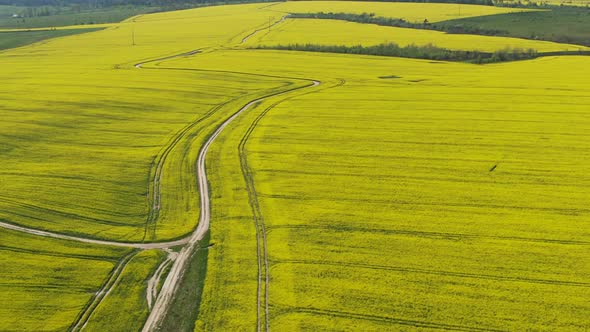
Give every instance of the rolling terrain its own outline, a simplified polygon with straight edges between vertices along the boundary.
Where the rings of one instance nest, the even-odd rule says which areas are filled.
[[[288,19],[288,12],[371,12],[415,22],[484,17],[526,11],[522,9],[450,4],[302,2],[221,6],[137,16],[108,26],[103,30],[48,40],[0,52],[2,90],[0,94],[0,152],[2,156],[0,206],[2,295],[15,300],[0,308],[0,331],[74,330],[94,331],[311,330],[454,330],[477,331],[532,330],[580,330],[589,329],[590,261],[587,257],[590,235],[588,129],[590,57],[560,56],[484,65],[386,57],[252,49],[253,45],[300,43],[371,45],[391,41],[401,44],[430,44],[451,49],[495,51],[507,47],[553,51],[584,47],[515,38],[460,35],[328,20]]]

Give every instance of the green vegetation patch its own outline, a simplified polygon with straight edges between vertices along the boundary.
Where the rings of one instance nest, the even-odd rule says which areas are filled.
[[[471,30],[475,29],[488,30],[500,29],[505,32],[505,36],[542,40],[590,46],[590,8],[576,7],[565,7],[554,7],[549,11],[543,11],[523,12],[466,18],[437,23],[437,25],[448,29],[462,29]]]
[[[5,12],[11,9],[14,14],[19,15],[19,17],[12,17],[13,14],[6,13],[0,17],[0,28],[37,28],[54,27],[74,25],[109,23],[119,22],[129,17],[154,11],[156,9],[143,6],[112,7],[83,11],[79,11],[64,9],[55,14],[47,15],[40,13],[33,13],[27,14],[27,11],[31,11],[39,7],[16,7],[10,6],[10,9],[6,7]]]
[[[102,28],[91,28],[85,29],[52,30],[21,31],[0,32],[0,50],[18,47],[53,38],[66,36],[102,30]]]
[[[204,238],[200,241],[199,246],[192,255],[187,268],[181,279],[178,289],[169,309],[167,314],[161,324],[160,329],[162,331],[192,332],[195,327],[195,323],[199,314],[200,304],[207,270],[208,246],[210,238],[210,234],[208,231]]]

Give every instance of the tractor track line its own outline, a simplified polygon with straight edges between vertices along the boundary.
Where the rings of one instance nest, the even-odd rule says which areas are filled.
[[[412,320],[401,318],[382,316],[374,314],[365,314],[339,311],[335,310],[311,308],[309,307],[304,308],[300,307],[291,307],[291,312],[307,313],[308,314],[357,320],[363,320],[381,322],[409,327],[414,330],[419,328],[430,329],[441,331],[457,331],[474,332],[478,331],[483,332],[502,332],[507,331],[494,328],[489,328],[481,326],[468,326],[433,322],[416,320]]]
[[[248,41],[248,40],[259,32],[263,31],[268,29],[269,30],[276,25],[286,20],[286,18],[290,15],[284,15],[286,16],[282,16],[281,19],[278,20],[271,24],[255,30],[253,32],[246,36],[241,40],[241,44],[243,44]]]
[[[109,275],[106,281],[101,288],[91,299],[69,329],[69,331],[81,331],[86,325],[94,312],[116,285],[121,276],[123,271],[132,258],[137,254],[138,250],[133,250],[123,257],[113,269]]]
[[[246,151],[245,147],[252,133],[264,116],[274,108],[285,101],[305,95],[341,86],[346,82],[341,79],[339,83],[333,86],[329,86],[323,89],[306,92],[284,98],[275,102],[269,106],[257,116],[241,139],[238,147],[240,160],[241,170],[245,181],[249,199],[249,204],[251,207],[256,229],[257,258],[258,272],[257,299],[257,331],[261,331],[261,298],[263,273],[264,275],[264,292],[265,330],[270,332],[269,307],[269,300],[270,278],[266,229],[263,216],[260,208],[253,177],[252,172],[248,164]],[[319,85],[319,82],[314,82],[314,86]],[[264,274],[262,271],[263,262],[264,260]]]

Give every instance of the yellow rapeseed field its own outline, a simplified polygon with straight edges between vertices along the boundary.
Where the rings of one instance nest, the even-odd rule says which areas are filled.
[[[267,22],[268,14],[257,14],[257,5],[210,8],[138,17],[98,32],[50,40],[0,53],[2,90],[0,94],[2,122],[0,140],[3,166],[0,172],[0,218],[3,222],[70,235],[118,241],[159,241],[184,236],[197,225],[199,200],[194,173],[194,161],[200,145],[215,126],[244,102],[289,83],[284,79],[225,73],[142,70],[133,66],[147,60],[227,43]],[[106,254],[93,254],[92,261],[79,253],[92,254],[88,246],[69,241],[60,255],[53,254],[58,241],[14,232],[9,240],[7,231],[2,232],[0,268],[3,272],[3,295],[14,300],[4,303],[0,312],[0,330],[66,330],[74,326],[80,316],[90,314],[86,330],[104,330],[105,322],[116,330],[141,327],[146,316],[144,279],[157,267],[161,259],[142,252],[136,260],[125,250],[98,247]],[[92,310],[88,311],[99,291],[122,262],[121,283],[115,283],[109,295]],[[16,251],[14,243],[20,244],[35,241],[34,249]],[[159,213],[155,219],[150,217],[155,205]],[[216,26],[217,35],[211,31],[211,26]]]
[[[509,12],[515,9],[465,5],[349,2],[291,2],[223,6],[139,16],[97,32],[60,38],[0,52],[2,90],[0,94],[1,135],[0,218],[2,222],[74,236],[115,241],[150,242],[182,238],[195,228],[200,211],[194,164],[201,145],[222,121],[252,100],[295,87],[309,86],[256,103],[227,126],[211,147],[206,163],[212,203],[210,241],[197,247],[207,252],[207,270],[198,317],[184,317],[196,330],[361,330],[582,330],[590,328],[590,258],[588,148],[590,89],[590,57],[574,56],[485,65],[379,57],[247,49],[261,40],[288,43],[310,38],[322,43],[377,43],[400,35],[399,44],[425,33],[443,48],[496,50],[504,41],[473,36],[451,37],[440,34],[329,21],[281,22],[267,29],[287,12],[368,12],[415,21],[444,19]],[[0,307],[0,330],[66,330],[85,325],[86,331],[139,330],[147,316],[146,284],[170,252],[99,246],[3,230],[0,234],[0,268],[6,302]],[[569,46],[516,40],[514,46],[559,49]]]
[[[472,330],[582,329],[590,324],[587,318],[590,262],[586,257],[588,231],[579,229],[588,219],[588,184],[585,134],[590,124],[585,118],[590,100],[590,87],[586,82],[589,60],[585,57],[550,57],[531,61],[481,66],[428,61],[271,51],[227,51],[171,61],[170,66],[250,71],[321,79],[327,88],[276,105],[258,122],[245,147],[267,233],[270,282],[268,290],[270,326],[290,330],[340,330],[352,325],[361,330],[437,328]],[[251,240],[255,232],[243,216],[248,210],[246,184],[240,195],[235,186],[242,176],[236,147],[255,118],[270,105],[262,105],[228,133],[219,148],[220,161],[210,166],[214,185],[218,189],[217,222],[212,225],[212,237],[221,251],[211,251],[199,329],[236,329],[256,323],[251,303],[256,290],[256,251]]]
[[[146,298],[146,287],[147,281],[153,274],[156,268],[166,254],[160,250],[147,250],[139,253],[132,258],[115,286],[107,298],[98,306],[90,317],[84,329],[90,331],[137,331],[141,329],[149,311],[149,309]]]
[[[3,300],[0,309],[0,331],[66,331],[108,276],[120,257],[129,251],[125,249],[109,248],[93,245],[85,245],[70,241],[45,239],[37,236],[23,234],[3,229],[0,233],[0,290]]]
[[[149,241],[178,238],[195,228],[198,215],[198,195],[194,178],[194,159],[200,143],[210,132],[202,129],[212,125],[224,118],[224,111],[232,111],[237,105],[225,105],[249,99],[248,95],[286,84],[283,80],[221,73],[139,70],[132,65],[145,60],[213,46],[227,41],[248,31],[242,23],[254,28],[267,20],[266,14],[257,14],[256,7],[248,6],[213,7],[197,11],[184,11],[177,14],[165,13],[141,17],[103,31],[54,40],[0,53],[0,60],[5,68],[0,75],[3,81],[12,83],[3,87],[1,112],[6,125],[3,131],[3,192],[0,196],[0,216],[9,222],[50,230],[121,241]],[[160,218],[149,218],[150,206],[157,206]],[[164,171],[157,172],[156,164],[161,162]],[[225,20],[235,20],[235,24],[225,24]],[[219,26],[212,34],[210,26]],[[133,29],[136,45],[132,45]]]

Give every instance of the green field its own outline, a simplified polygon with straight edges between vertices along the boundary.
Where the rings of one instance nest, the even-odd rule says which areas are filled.
[[[419,22],[425,14],[434,22],[475,22],[501,26],[510,15],[551,15],[546,12],[509,13],[520,9],[465,5],[449,4],[302,1],[271,4],[228,5],[146,15],[104,26],[103,30],[51,39],[0,52],[2,90],[0,94],[0,153],[3,162],[0,172],[0,268],[2,296],[11,300],[0,306],[0,331],[140,331],[167,301],[153,331],[271,331],[415,331],[438,330],[481,331],[582,331],[590,329],[590,228],[589,150],[590,56],[550,56],[532,60],[480,65],[465,63],[360,55],[252,49],[260,45],[306,43],[372,46],[386,42],[494,52],[506,47],[558,51],[580,46],[519,38],[445,34],[435,31],[388,27],[331,20],[282,19],[287,12],[367,12]],[[15,37],[46,32],[0,32],[22,45],[36,41]],[[198,229],[199,220],[211,223],[207,230]],[[80,27],[48,31],[64,34]],[[201,211],[202,202],[210,202],[210,209]]]
[[[7,32],[0,32],[0,50],[13,48],[26,45],[48,39],[96,31],[101,29],[94,29],[75,29],[53,30],[29,31]]]
[[[75,25],[91,25],[95,24],[119,22],[133,16],[147,13],[156,10],[156,8],[152,8],[140,6],[136,7],[116,7],[92,10],[80,11],[67,10],[62,13],[46,16],[25,17],[13,18],[12,14],[18,14],[26,9],[24,7],[6,6],[0,6],[0,29],[25,29],[34,28],[57,27]]]
[[[590,8],[560,7],[545,11],[513,13],[500,15],[476,17],[452,20],[440,23],[443,25],[457,25],[474,26],[486,29],[499,29],[505,31],[507,36],[523,38],[546,40],[563,43],[577,44],[581,45],[590,46]]]
[[[17,12],[20,8],[19,6],[4,5],[0,5],[0,16],[5,17],[11,16]]]
[[[545,1],[521,1],[521,4],[528,5],[533,4],[541,5],[546,6],[544,5],[555,6],[566,6],[583,7],[587,7],[590,5],[590,1],[586,0],[547,0]],[[511,0],[507,0],[502,2],[505,4],[510,4],[517,3],[519,2]]]

